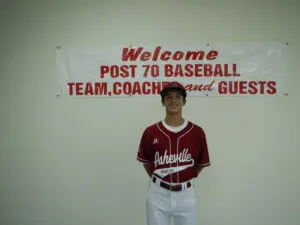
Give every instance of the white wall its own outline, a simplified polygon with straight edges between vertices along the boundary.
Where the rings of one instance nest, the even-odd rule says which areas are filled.
[[[300,145],[299,140],[299,56],[300,46],[299,42],[300,2],[296,0],[281,0],[179,1],[79,1],[7,1],[2,0],[0,4],[0,57],[0,128],[0,225],[111,225],[120,224],[137,225],[146,224],[145,203],[147,192],[148,179],[140,164],[135,160],[137,148],[142,130],[149,124],[162,119],[164,112],[158,97],[125,99],[119,98],[86,98],[82,99],[56,98],[56,45],[117,45],[140,44],[155,45],[159,44],[186,45],[206,43],[251,42],[289,42],[289,97],[213,97],[189,98],[183,116],[202,126],[207,134],[212,166],[205,169],[197,182],[197,192],[199,219],[197,224],[214,225],[297,225],[300,221],[299,209],[300,205],[300,179],[298,166]]]

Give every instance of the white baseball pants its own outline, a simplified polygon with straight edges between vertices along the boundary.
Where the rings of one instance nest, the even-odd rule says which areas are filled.
[[[150,179],[148,197],[146,202],[147,220],[147,225],[170,225],[171,220],[173,219],[174,225],[196,225],[196,200],[194,188],[194,184],[189,188],[185,190],[176,192],[167,190],[161,187],[154,183]]]

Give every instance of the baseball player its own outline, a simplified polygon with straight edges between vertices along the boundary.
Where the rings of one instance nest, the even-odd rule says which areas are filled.
[[[172,218],[174,225],[196,225],[196,202],[194,190],[193,179],[197,177],[203,168],[210,165],[210,162],[205,133],[202,128],[189,121],[185,120],[182,116],[182,109],[186,102],[187,93],[183,85],[177,82],[171,82],[164,86],[160,93],[161,97],[161,101],[166,110],[166,114],[165,119],[146,128],[142,135],[137,156],[137,160],[143,163],[145,169],[150,177],[148,195],[146,203],[147,221],[147,225],[169,225]]]

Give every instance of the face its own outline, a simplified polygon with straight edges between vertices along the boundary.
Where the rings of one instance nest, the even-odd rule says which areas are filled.
[[[186,101],[182,95],[180,91],[169,91],[164,97],[162,102],[163,104],[166,108],[167,113],[174,114],[181,113],[183,105],[184,106],[186,102]]]

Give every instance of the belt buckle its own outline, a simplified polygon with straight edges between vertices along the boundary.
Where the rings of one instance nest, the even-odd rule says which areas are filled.
[[[173,191],[181,191],[182,190],[182,186],[180,185],[176,185],[174,186],[170,185],[170,190]]]

